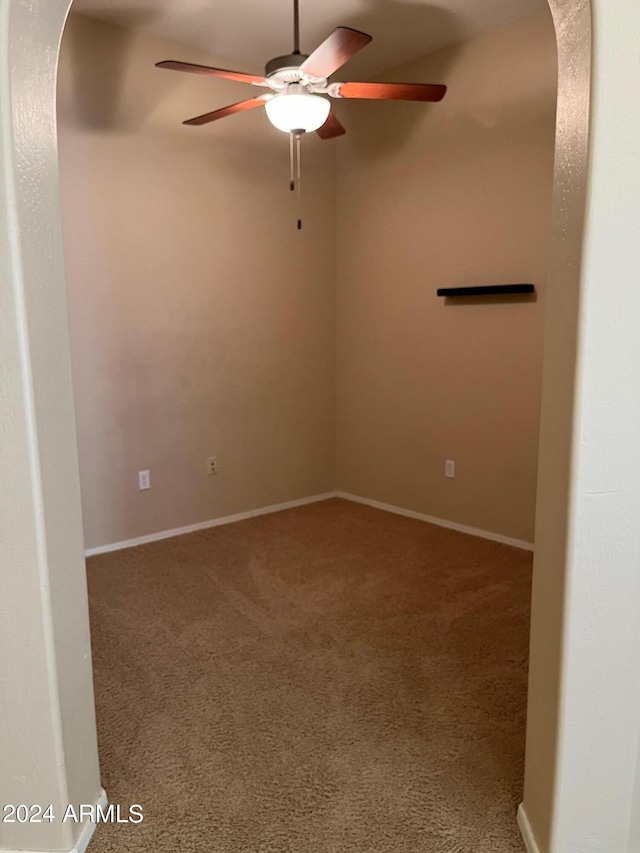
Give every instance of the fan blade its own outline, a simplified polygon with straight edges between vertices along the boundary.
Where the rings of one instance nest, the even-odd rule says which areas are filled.
[[[372,37],[359,31],[346,27],[338,27],[304,62],[300,68],[303,72],[313,77],[328,78],[354,56],[358,52],[372,41]]]
[[[252,75],[228,70],[171,60],[168,60],[156,63],[156,67],[171,70],[180,71],[224,78],[254,85],[265,85],[267,81],[265,77]]]
[[[272,96],[270,95],[264,95],[259,97],[243,101],[215,111],[207,113],[183,122],[184,125],[195,126],[203,125],[236,113],[256,108],[265,104]]]
[[[407,84],[385,83],[363,83],[353,82],[342,84],[339,88],[339,97],[357,99],[403,100],[437,102],[443,99],[446,92],[446,86],[435,84]]]
[[[317,134],[324,140],[335,138],[345,134],[346,130],[345,129],[333,112],[330,112],[326,122],[317,130]]]

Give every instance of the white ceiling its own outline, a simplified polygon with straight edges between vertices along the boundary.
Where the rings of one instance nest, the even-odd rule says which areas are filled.
[[[301,0],[302,49],[308,53],[339,24],[366,31],[375,37],[373,43],[349,64],[348,77],[352,79],[375,75],[446,45],[461,41],[494,27],[548,10],[547,0],[409,0]],[[144,31],[202,49],[226,61],[227,66],[235,70],[260,73],[269,58],[292,52],[292,0],[74,0],[72,11]],[[190,59],[187,49],[179,56],[165,58]]]

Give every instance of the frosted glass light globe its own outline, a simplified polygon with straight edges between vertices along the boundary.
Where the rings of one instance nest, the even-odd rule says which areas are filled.
[[[289,89],[266,103],[265,107],[267,115],[271,123],[278,129],[287,133],[298,130],[308,132],[317,130],[326,122],[331,108],[329,101],[323,97]]]

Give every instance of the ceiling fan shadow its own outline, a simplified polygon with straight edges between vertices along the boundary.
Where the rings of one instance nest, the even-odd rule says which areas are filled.
[[[158,104],[167,98],[167,81],[158,81],[151,62],[152,57],[144,58],[136,44],[140,37],[135,28],[152,23],[154,14],[150,11],[137,10],[126,27],[95,20],[81,15],[71,15],[63,36],[58,79],[58,114],[79,126],[102,132],[115,132],[135,129],[142,125]],[[179,80],[169,84],[175,87]]]
[[[398,0],[368,0],[369,8],[343,23],[348,26],[370,33],[374,37],[371,45],[337,73],[341,80],[364,79],[368,74],[375,82],[420,83],[447,83],[447,72],[455,64],[456,48],[447,50],[438,66],[438,71],[434,78],[433,63],[425,58],[440,47],[459,44],[464,38],[464,30],[457,16],[443,9],[432,5]],[[369,157],[384,156],[391,151],[402,148],[430,111],[444,109],[439,103],[434,104],[405,101],[350,101],[337,102],[336,112],[348,131],[349,144],[353,149],[360,150]],[[398,63],[398,43],[403,44],[406,61]],[[350,121],[350,116],[358,120]]]

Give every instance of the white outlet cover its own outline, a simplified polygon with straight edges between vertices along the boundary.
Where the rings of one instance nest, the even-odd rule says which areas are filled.
[[[450,478],[455,478],[455,460],[446,460],[445,465],[445,477]]]
[[[148,470],[138,472],[139,484],[139,490],[147,490],[151,488],[150,479],[150,473],[151,472]]]

